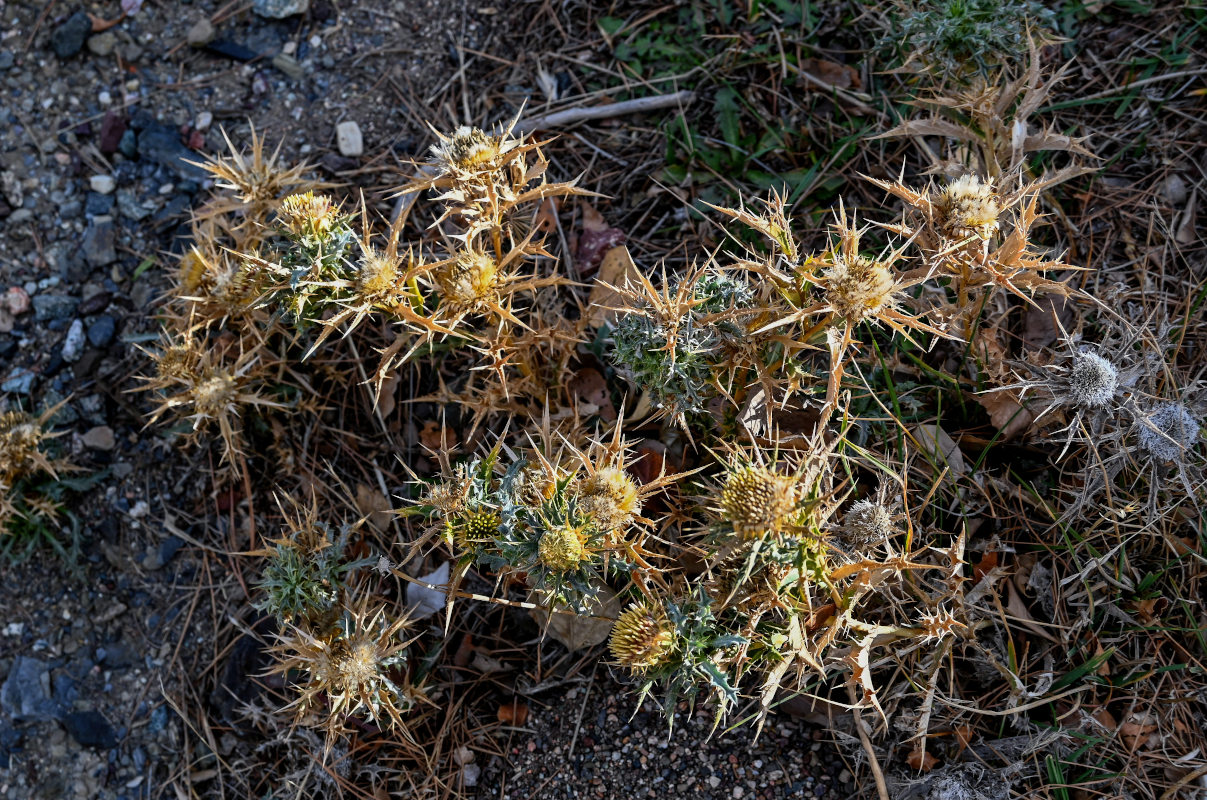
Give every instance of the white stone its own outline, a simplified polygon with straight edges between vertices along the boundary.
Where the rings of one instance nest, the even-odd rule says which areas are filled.
[[[195,129],[202,132],[207,131],[211,126],[213,122],[213,114],[209,111],[202,111],[197,115],[194,126]]]
[[[354,121],[349,120],[340,123],[336,126],[337,144],[340,154],[346,157],[360,157],[363,153],[363,137],[358,124]]]
[[[77,319],[72,322],[63,343],[62,350],[62,358],[69,362],[76,362],[82,355],[86,339],[85,329],[81,320]]]
[[[103,195],[111,194],[116,189],[116,181],[111,175],[95,175],[90,178],[90,187],[93,191]]]

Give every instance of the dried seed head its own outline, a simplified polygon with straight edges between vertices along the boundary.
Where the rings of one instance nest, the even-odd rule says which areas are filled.
[[[439,294],[443,300],[456,306],[473,307],[490,296],[497,285],[498,277],[497,266],[493,258],[484,253],[470,250],[461,253],[448,263],[435,271],[434,277]]]
[[[396,293],[399,276],[399,259],[368,248],[362,257],[357,275],[358,288],[361,294],[370,298],[384,298],[392,296]]]
[[[534,508],[539,508],[547,501],[553,498],[556,492],[556,485],[547,472],[539,467],[527,466],[522,468],[516,478],[514,491],[517,498],[522,504]]]
[[[869,499],[863,499],[854,503],[845,515],[840,531],[843,539],[857,547],[873,546],[890,538],[898,532],[894,510],[884,503]]]
[[[1198,440],[1200,429],[1199,423],[1186,407],[1179,403],[1164,403],[1150,410],[1139,419],[1138,440],[1141,449],[1153,458],[1160,461],[1174,461],[1180,459],[1186,450],[1194,446]]]
[[[198,415],[210,418],[217,418],[229,407],[234,403],[237,390],[237,382],[235,378],[230,372],[223,370],[215,370],[207,377],[197,383],[191,390],[192,399]]]
[[[972,174],[957,179],[941,190],[934,203],[938,216],[938,225],[940,232],[949,239],[962,240],[974,236],[984,239],[990,238],[998,229],[998,220],[1001,210],[997,196],[991,184],[983,182],[979,176]]]
[[[576,570],[589,557],[581,531],[566,525],[560,525],[551,528],[544,532],[539,540],[538,551],[540,561],[543,565],[556,572],[570,572]]]
[[[173,344],[165,348],[154,356],[157,373],[160,378],[173,379],[191,379],[195,377],[200,356],[191,342],[184,344]]]
[[[1068,374],[1068,398],[1073,404],[1085,407],[1100,408],[1106,405],[1113,399],[1119,384],[1119,373],[1115,366],[1104,358],[1092,352],[1084,351],[1076,354],[1074,362]]]
[[[624,666],[635,672],[644,672],[665,664],[674,650],[675,638],[673,629],[662,607],[651,607],[644,603],[636,603],[620,615],[613,627],[609,643],[609,650],[613,657]]]
[[[636,483],[625,470],[615,467],[604,467],[578,482],[575,488],[580,510],[603,530],[614,530],[624,526],[641,512],[641,502]]]
[[[281,223],[286,230],[298,236],[316,236],[321,237],[330,232],[337,219],[339,210],[326,195],[315,195],[311,190],[303,193],[292,194],[284,198],[279,209]]]
[[[17,479],[32,471],[38,464],[38,447],[44,437],[44,433],[36,418],[22,411],[10,411],[0,415],[0,484],[10,485]]]
[[[825,298],[836,313],[851,323],[857,323],[875,315],[886,308],[892,307],[896,284],[890,268],[886,264],[859,256],[849,259],[840,257],[825,272]]]
[[[448,167],[460,170],[471,170],[489,163],[499,153],[500,141],[498,137],[491,136],[480,129],[463,126],[457,129],[451,136],[432,148],[434,155]]]
[[[720,505],[724,519],[732,525],[734,532],[744,539],[751,539],[784,531],[796,504],[795,480],[761,466],[747,466],[730,473],[721,492]]]
[[[178,267],[178,284],[185,293],[193,293],[201,286],[205,279],[208,268],[205,258],[195,249],[191,249],[181,257]]]

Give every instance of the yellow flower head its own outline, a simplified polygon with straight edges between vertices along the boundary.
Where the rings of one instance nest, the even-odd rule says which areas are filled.
[[[580,510],[603,530],[614,530],[624,526],[641,512],[641,502],[636,483],[626,471],[617,467],[604,467],[578,482],[575,488]]]
[[[781,533],[790,523],[790,519],[796,505],[795,480],[762,466],[746,466],[730,473],[721,492],[720,507],[724,519],[731,524],[735,533],[744,539],[753,539],[769,534]]]
[[[644,672],[666,663],[674,649],[675,641],[674,631],[662,607],[651,607],[644,603],[636,603],[619,616],[613,628],[609,643],[609,650],[613,657],[624,666],[635,672]]]
[[[560,525],[551,528],[542,534],[538,547],[539,560],[545,567],[558,572],[570,572],[576,570],[589,557],[582,532],[567,525]]]
[[[459,254],[449,262],[435,271],[434,277],[438,291],[442,299],[455,306],[472,307],[490,297],[497,285],[498,279],[497,266],[493,258],[482,252],[467,250]]]
[[[323,195],[316,195],[311,191],[289,195],[282,201],[279,211],[281,222],[285,229],[298,236],[312,235],[321,237],[330,232],[338,217],[338,207],[333,204],[330,197]]]
[[[487,164],[499,154],[500,143],[499,139],[486,133],[480,129],[462,126],[440,144],[433,147],[433,151],[437,158],[450,168],[460,170],[472,170]]]
[[[893,306],[896,282],[890,269],[886,264],[860,256],[849,258],[839,257],[825,272],[824,292],[826,300],[837,314],[853,324],[874,316],[883,310]]]
[[[956,180],[941,190],[934,204],[937,212],[939,232],[951,240],[962,240],[974,236],[983,239],[989,239],[998,229],[998,220],[1001,210],[997,196],[991,184],[983,182],[978,175],[970,174]]]

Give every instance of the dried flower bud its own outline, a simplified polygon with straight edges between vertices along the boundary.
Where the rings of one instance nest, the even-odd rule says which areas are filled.
[[[579,509],[602,530],[614,530],[627,524],[641,512],[641,503],[636,484],[625,470],[614,467],[604,467],[576,483],[574,491],[578,499]]]
[[[481,252],[470,250],[461,253],[434,273],[434,279],[441,298],[445,301],[456,306],[473,306],[490,296],[497,284],[498,278],[497,266],[493,258]]]
[[[825,271],[825,298],[836,314],[844,318],[851,323],[857,323],[875,315],[886,308],[892,307],[896,284],[890,268],[882,263],[859,256],[850,259],[840,258]]]
[[[539,540],[538,551],[540,562],[551,570],[558,572],[570,572],[576,570],[589,557],[581,532],[567,525],[559,525],[544,532]]]
[[[291,233],[298,236],[314,236],[321,237],[330,232],[336,222],[339,210],[327,195],[316,195],[310,191],[287,196],[282,202],[279,211],[281,222],[284,228]]]
[[[1141,449],[1153,458],[1162,461],[1174,461],[1180,459],[1186,450],[1194,446],[1198,439],[1200,430],[1200,424],[1184,405],[1177,403],[1165,403],[1155,407],[1141,417],[1138,432],[1138,441]]]
[[[448,167],[460,170],[470,170],[488,163],[499,153],[500,142],[498,138],[485,133],[481,129],[462,126],[440,144],[433,146],[432,150],[436,157]]]
[[[1119,373],[1115,366],[1104,358],[1092,352],[1084,351],[1076,354],[1074,362],[1068,374],[1068,397],[1071,403],[1085,407],[1100,408],[1106,405],[1113,399],[1119,384]]]

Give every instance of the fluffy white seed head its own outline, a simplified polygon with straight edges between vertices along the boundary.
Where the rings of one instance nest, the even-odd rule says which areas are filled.
[[[1119,384],[1119,373],[1116,367],[1103,357],[1091,352],[1081,352],[1076,355],[1068,376],[1068,390],[1069,400],[1072,404],[1084,407],[1100,408],[1108,404],[1114,397]]]
[[[1155,459],[1162,461],[1172,461],[1181,457],[1185,451],[1193,446],[1199,437],[1200,424],[1186,407],[1178,403],[1164,403],[1154,408],[1141,418],[1138,434],[1138,441],[1142,450]]]

